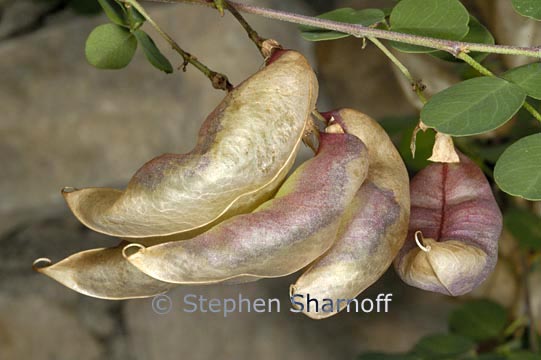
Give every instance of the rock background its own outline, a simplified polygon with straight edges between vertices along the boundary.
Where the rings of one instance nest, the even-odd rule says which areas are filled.
[[[65,13],[54,15],[43,28],[25,35],[6,39],[7,35],[40,10],[43,3],[0,1],[4,18],[0,23],[0,211],[0,359],[209,359],[213,358],[258,359],[296,358],[326,359],[333,358],[350,359],[365,350],[403,351],[425,334],[446,330],[445,319],[452,304],[442,297],[408,288],[400,284],[392,271],[362,296],[374,298],[380,292],[393,292],[394,298],[389,314],[341,314],[325,321],[315,321],[290,313],[284,308],[280,314],[233,314],[225,320],[220,314],[184,313],[178,309],[162,316],[153,313],[150,299],[114,302],[85,297],[33,272],[30,265],[38,257],[46,256],[56,261],[76,251],[114,244],[114,239],[88,231],[68,212],[59,192],[63,186],[123,186],[138,167],[150,158],[165,152],[186,152],[193,146],[200,123],[224,94],[210,88],[206,79],[192,68],[186,73],[162,74],[150,66],[139,51],[132,63],[123,71],[99,71],[88,65],[84,58],[84,42],[92,27],[107,21],[104,17],[80,17]],[[310,57],[319,74],[322,91],[319,107],[323,109],[342,106],[356,107],[375,117],[415,113],[401,92],[387,61],[371,47],[362,50],[359,40],[349,39],[314,46],[301,39],[295,26],[255,17],[247,18],[263,36],[276,38],[286,46],[298,49]],[[212,10],[187,6],[149,5],[150,14],[182,45],[211,67],[227,74],[236,84],[262,65],[257,51],[230,16],[221,19]],[[291,277],[235,286],[181,287],[168,294],[179,307],[184,294],[192,293],[221,298],[235,296],[240,292],[247,297],[279,297],[285,308]],[[306,13],[329,10],[335,2],[310,2],[317,10],[300,1],[261,0],[254,3]],[[347,5],[368,6],[376,1],[346,1]]]

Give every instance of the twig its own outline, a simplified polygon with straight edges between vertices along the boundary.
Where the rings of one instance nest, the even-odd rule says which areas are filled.
[[[228,9],[237,19],[245,29],[252,40],[261,52],[263,40],[250,26],[243,18],[238,11],[263,16],[268,18],[327,29],[345,33],[358,37],[367,37],[379,47],[399,68],[406,77],[412,81],[411,75],[404,66],[399,66],[400,62],[387,49],[383,50],[382,45],[377,39],[385,39],[415,45],[423,46],[448,52],[472,66],[482,74],[488,76],[496,76],[466,53],[471,51],[502,54],[521,55],[541,58],[541,47],[527,47],[481,44],[446,40],[394,32],[353,24],[349,24],[282,11],[228,1],[224,1]],[[179,54],[183,57],[185,64],[190,63],[206,75],[212,82],[214,87],[230,90],[232,86],[224,75],[212,71],[190,54],[181,49],[170,36],[165,33],[146,13],[136,0],[124,0],[125,2],[134,6]],[[215,7],[214,3],[207,0],[147,0],[155,2],[178,3],[187,3]],[[523,107],[532,114],[541,123],[541,114],[526,101]],[[414,80],[412,83],[418,95],[420,90]]]
[[[531,56],[529,57],[541,58],[541,47],[524,47],[504,45],[495,45],[463,42],[440,39],[422,36],[413,35],[368,27],[355,24],[350,24],[307,16],[299,14],[245,4],[234,2],[229,2],[229,5],[235,7],[238,11],[265,17],[272,19],[337,31],[359,37],[371,37],[427,47],[448,52],[457,58],[459,54],[472,51],[479,52],[501,54]],[[205,0],[147,0],[154,2],[177,3],[188,3],[212,7],[213,5]]]
[[[367,38],[382,51],[397,67],[401,72],[409,81],[413,89],[416,93],[422,103],[425,104],[427,100],[423,93],[424,87],[420,81],[414,79],[410,72],[404,64],[389,51],[390,50],[377,39],[372,37]]]
[[[388,48],[377,39],[372,37],[367,38],[382,51],[408,80],[410,83],[413,90],[417,95],[419,99],[423,105],[427,103],[427,100],[423,92],[425,87],[421,81],[414,79],[409,70]],[[416,149],[416,140],[417,134],[422,128],[422,121],[419,119],[419,123],[413,131],[410,146],[411,153],[413,158],[415,157]]]
[[[210,69],[191,54],[185,51],[164,31],[158,25],[148,14],[142,6],[135,0],[124,0],[123,2],[129,6],[133,6],[155,29],[163,39],[167,41],[174,50],[179,53],[183,60],[183,69],[185,70],[187,64],[191,64],[206,76],[211,82],[214,88],[229,91],[234,87],[229,81],[226,75],[214,71]]]
[[[263,48],[263,44],[266,39],[260,37],[258,33],[254,30],[244,18],[237,10],[234,6],[233,6],[226,0],[224,0],[224,7],[232,14],[245,30],[249,37],[256,46],[263,57],[266,57]]]

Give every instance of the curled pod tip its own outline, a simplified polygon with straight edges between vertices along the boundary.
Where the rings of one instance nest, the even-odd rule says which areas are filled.
[[[322,114],[331,122],[328,129],[339,128],[363,141],[367,148],[369,156],[369,166],[367,178],[357,191],[341,218],[336,240],[330,249],[314,262],[290,288],[290,295],[300,294],[305,296],[300,300],[294,300],[303,304],[303,313],[312,319],[322,319],[332,316],[346,307],[347,301],[336,301],[340,299],[348,300],[353,299],[382,276],[387,269],[402,246],[407,233],[410,207],[408,174],[401,157],[383,128],[374,120],[362,113],[351,109],[342,109]],[[327,312],[312,307],[309,311],[306,303],[307,295],[318,300],[331,299],[339,307]]]
[[[166,282],[190,284],[208,284],[241,277],[261,278],[285,276],[306,266],[327,250],[334,240],[343,213],[367,175],[368,167],[368,155],[362,142],[354,136],[346,134],[325,134],[321,135],[318,152],[315,157],[302,164],[283,184],[274,198],[264,203],[251,213],[238,215],[218,224],[206,232],[188,240],[165,243],[145,248],[127,256],[127,260],[149,276]]]
[[[289,50],[277,50],[269,64],[246,80],[229,93],[207,118],[201,127],[196,147],[187,154],[165,154],[149,161],[135,173],[124,191],[106,188],[65,189],[62,193],[69,207],[77,218],[88,227],[98,232],[127,239],[137,238],[144,243],[144,238],[159,238],[198,230],[203,231],[210,226],[236,214],[248,212],[271,197],[282,182],[293,164],[311,112],[315,107],[318,89],[316,77],[308,62],[300,53]]]
[[[413,178],[410,191],[412,204],[408,237],[404,246],[395,260],[395,268],[400,277],[408,284],[426,290],[453,296],[462,295],[471,291],[484,281],[495,267],[498,254],[498,242],[502,229],[502,215],[493,195],[489,184],[480,168],[466,156],[459,154],[460,163],[439,164],[431,164],[421,171]]]
[[[176,286],[152,278],[140,271],[123,258],[123,249],[126,243],[122,243],[116,247],[87,250],[72,255],[54,264],[47,258],[42,258],[35,260],[33,266],[34,270],[51,278],[71,289],[85,295],[97,298],[112,300],[151,297],[167,291]]]

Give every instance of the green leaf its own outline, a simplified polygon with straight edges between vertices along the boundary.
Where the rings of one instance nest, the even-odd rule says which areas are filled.
[[[437,359],[452,359],[454,360],[464,358],[461,356],[472,354],[476,345],[469,339],[461,336],[449,334],[443,334],[441,335],[432,335],[422,338],[414,347],[413,352],[423,358],[434,360]]]
[[[466,136],[484,133],[496,129],[513,117],[521,107],[525,100],[526,94],[519,86],[499,78],[487,77],[479,77],[470,79],[450,87],[432,97],[421,111],[421,118],[426,125],[434,128],[440,132],[455,136]]]
[[[391,30],[398,32],[450,40],[460,40],[468,34],[469,29],[468,25],[470,16],[467,10],[459,0],[401,0],[394,8],[390,16]],[[404,52],[432,52],[437,50],[393,42],[393,46],[397,49]]]
[[[123,26],[128,25],[126,21],[124,12],[122,8],[116,1],[112,0],[97,0],[107,16],[112,22],[118,25]]]
[[[97,1],[98,0],[68,0],[68,6],[78,14],[87,15],[91,15],[98,14],[101,10],[101,8]]]
[[[340,8],[317,16],[318,18],[335,21],[366,26],[374,25],[384,20],[385,16],[384,11],[377,9],[371,9],[357,10],[350,8]],[[309,41],[319,41],[339,39],[350,36],[349,34],[338,32],[310,26],[300,26],[301,34],[303,38]]]
[[[473,43],[489,44],[491,45],[495,44],[495,40],[493,36],[487,28],[483,25],[474,17],[470,15],[469,25],[469,32],[461,41]],[[450,54],[446,52],[442,51],[438,51],[430,54],[434,56],[447,61],[459,62],[463,61],[456,58]],[[468,54],[480,63],[484,59],[489,55],[486,53],[472,52]]]
[[[141,30],[137,30],[133,33],[136,36],[137,40],[142,47],[145,55],[149,62],[158,69],[167,73],[173,73],[173,68],[171,64],[167,58],[162,54],[148,34]]]
[[[508,71],[502,75],[503,78],[518,85],[525,90],[528,95],[533,98],[541,100],[541,62],[536,62],[512,69]],[[541,3],[539,5],[541,8]]]
[[[512,144],[502,155],[496,164],[494,174],[495,180],[500,189],[509,194],[530,200],[537,201],[541,200],[541,134],[535,134],[523,138]]]
[[[518,242],[521,247],[527,250],[541,250],[541,218],[532,213],[532,212],[516,208],[510,208],[504,215],[504,224],[506,228]]]
[[[119,69],[125,67],[132,59],[137,47],[137,40],[131,32],[124,28],[114,24],[105,24],[97,27],[92,31],[86,41],[85,54],[89,63],[94,66],[101,69]]]
[[[513,6],[516,12],[523,16],[531,18],[535,20],[541,20],[541,6],[538,0],[512,0]]]
[[[475,341],[485,341],[497,337],[504,330],[507,320],[507,310],[498,304],[488,300],[477,300],[466,303],[459,308],[453,311],[450,316],[449,321],[450,330],[454,333],[471,339]]]

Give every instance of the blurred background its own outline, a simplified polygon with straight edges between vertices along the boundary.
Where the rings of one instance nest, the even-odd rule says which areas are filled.
[[[232,286],[180,287],[168,294],[175,305],[169,315],[154,314],[150,299],[114,302],[85,297],[31,271],[33,259],[46,256],[55,262],[79,250],[117,244],[115,239],[86,230],[69,212],[59,192],[62,187],[112,186],[121,188],[144,162],[164,152],[187,152],[193,147],[200,124],[225,94],[213,89],[201,74],[189,66],[187,73],[162,74],[149,65],[139,49],[133,62],[121,71],[96,70],[85,61],[84,43],[92,27],[108,21],[92,0],[0,0],[0,359],[207,359],[354,358],[362,351],[406,351],[424,335],[447,332],[447,316],[461,301],[411,288],[401,283],[392,269],[359,298],[375,298],[378,293],[394,293],[389,313],[357,314],[342,313],[320,322],[287,311],[289,285],[297,276]],[[419,106],[408,83],[404,81],[378,49],[354,38],[318,43],[303,41],[296,26],[252,16],[246,18],[263,37],[270,37],[307,55],[318,73],[321,90],[319,110],[348,106],[356,108],[380,120],[395,139],[412,173],[424,166],[431,140],[421,143],[416,161],[408,152],[411,131],[416,124]],[[210,67],[227,75],[235,85],[262,66],[260,55],[231,16],[219,17],[216,11],[196,6],[143,3],[153,17],[176,41]],[[494,34],[498,43],[522,45],[541,44],[541,26],[515,14],[506,0],[463,1]],[[235,313],[224,319],[221,313],[183,313],[182,297],[190,292],[216,298],[237,297],[239,292],[247,298],[281,298],[282,313]],[[424,55],[399,55],[417,78],[422,78],[430,96],[467,76],[465,68]],[[512,271],[501,265],[495,273],[473,296],[491,298],[513,311],[520,312],[521,285]],[[394,1],[377,0],[295,1],[257,0],[249,3],[311,15],[346,6],[358,8],[393,6]],[[495,57],[491,63],[503,68],[525,63],[526,59]],[[502,236],[502,251],[511,254],[515,245],[510,237]],[[539,319],[540,290],[537,282],[533,306]],[[154,37],[170,59],[178,59],[158,37]],[[310,155],[306,148],[300,158]]]

